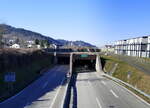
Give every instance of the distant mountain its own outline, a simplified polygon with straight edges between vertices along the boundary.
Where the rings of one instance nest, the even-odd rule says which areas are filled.
[[[48,40],[48,42],[52,44],[53,42],[53,44],[62,45],[67,45],[82,46],[95,47],[95,46],[89,43],[82,41],[70,41],[59,39],[57,40],[52,38],[48,36],[45,36],[39,33],[34,32],[29,30],[26,30],[22,28],[16,28],[9,25],[4,24],[0,24],[0,28],[3,28],[4,36],[6,38],[11,39],[15,39],[19,38],[23,40],[33,40],[37,39],[42,40]]]
[[[91,44],[80,40],[81,41],[70,41],[61,39],[57,39],[57,41],[58,41],[62,44],[68,46],[76,46],[81,47],[79,46],[86,47],[97,47]]]

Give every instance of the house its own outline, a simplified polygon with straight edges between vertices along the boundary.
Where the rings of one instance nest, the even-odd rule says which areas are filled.
[[[16,41],[12,39],[9,40],[10,43],[14,43]]]
[[[44,48],[48,48],[45,44],[44,47]]]
[[[15,40],[11,39],[9,41],[8,39],[8,44],[12,44],[11,45],[15,43]]]
[[[34,44],[35,44],[35,42],[31,40],[30,41],[26,41],[27,43],[31,45]]]
[[[16,48],[16,49],[20,48],[20,45],[18,44],[14,44],[9,47],[11,48]]]
[[[27,48],[32,48],[32,46],[33,45],[29,44],[28,43]]]
[[[101,50],[103,52],[110,53],[114,53],[115,49],[114,51],[114,45],[106,45],[102,47]]]
[[[40,45],[36,45],[38,49],[41,49],[41,46]]]

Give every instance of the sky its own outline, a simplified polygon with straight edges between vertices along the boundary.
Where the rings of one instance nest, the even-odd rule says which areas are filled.
[[[118,40],[125,39],[141,36],[150,35],[150,0],[0,0],[0,23],[4,23],[18,28],[22,28],[40,33],[44,35],[49,36],[55,39],[78,40],[82,40],[88,42],[97,46],[101,46],[106,44],[110,44]]]

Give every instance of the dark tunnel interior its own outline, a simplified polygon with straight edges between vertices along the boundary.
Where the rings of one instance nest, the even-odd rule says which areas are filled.
[[[73,73],[80,73],[89,72],[93,72],[97,70],[95,68],[96,60],[88,60],[76,59],[73,63]]]
[[[63,65],[68,65],[70,62],[70,57],[58,57],[57,59],[57,63],[62,65],[65,64]]]

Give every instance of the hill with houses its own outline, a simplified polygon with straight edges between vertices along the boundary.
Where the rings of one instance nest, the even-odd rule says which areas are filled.
[[[38,47],[45,47],[51,45],[56,45],[67,46],[84,47],[95,47],[95,46],[89,43],[82,41],[71,41],[60,39],[55,39],[48,36],[43,35],[39,33],[38,33],[28,30],[21,28],[16,28],[9,25],[4,24],[0,24],[0,30],[1,28],[0,32],[4,35],[2,35],[2,40],[1,38],[4,47],[12,47],[13,44],[14,46],[18,47],[17,45],[19,45],[19,47],[23,48],[37,47],[37,45],[41,45]]]

